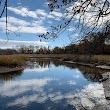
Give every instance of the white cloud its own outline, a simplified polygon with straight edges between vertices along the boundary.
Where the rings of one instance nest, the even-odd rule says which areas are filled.
[[[71,80],[67,82],[69,83],[67,84],[72,85],[76,85],[76,82],[72,80]]]
[[[45,20],[48,24],[48,18],[51,19],[56,20],[60,20],[61,16],[62,18],[62,13],[54,11],[51,13],[45,12],[45,10],[41,9],[39,9],[32,11],[25,7],[8,7],[8,10],[15,13],[16,14],[24,17],[29,18],[29,17],[33,19],[28,21],[16,18],[17,17],[8,16],[8,24],[7,22],[8,29],[9,31],[14,32],[18,31],[22,33],[30,33],[37,34],[46,33],[48,30],[48,26],[45,27],[44,24]],[[6,19],[7,18],[3,17],[0,20],[0,27],[3,31],[4,33],[6,30]]]
[[[24,105],[25,106],[32,102],[36,102],[38,98],[38,95],[31,95],[29,96],[25,96],[17,99],[13,102],[8,103],[7,107],[8,106],[12,106],[19,105]]]
[[[61,12],[54,11],[49,13],[48,12],[44,12],[46,11],[42,9],[33,10],[35,11],[30,11],[28,8],[24,7],[8,7],[8,10],[13,12],[18,15],[20,15],[24,17],[28,17],[40,19],[45,20],[46,18],[50,18],[56,20],[58,20],[63,16]]]
[[[80,35],[76,33],[77,34],[73,34],[74,37],[78,37]]]
[[[26,33],[30,33],[37,34],[35,33],[39,34],[37,33],[43,33],[47,32],[47,27],[46,29],[43,25],[42,27],[42,20],[35,21],[29,22],[28,22],[24,20],[19,19],[14,17],[8,16],[8,30],[12,30],[10,31],[15,32],[19,30],[19,32]],[[6,24],[5,19],[7,18],[4,17],[0,19],[0,27],[4,32],[6,29]]]
[[[76,79],[77,79],[81,76],[78,75],[76,75]]]
[[[69,28],[66,30],[70,31],[74,31],[76,29],[73,27]]]
[[[10,96],[11,97],[12,96],[13,97],[23,93],[31,90],[37,92],[42,92],[43,90],[43,86],[49,84],[47,83],[51,81],[54,79],[49,78],[46,78],[42,79],[37,79],[25,80],[17,81],[13,81],[6,83],[2,86],[1,85],[0,91],[0,95],[3,96]],[[16,88],[17,86],[17,90]]]
[[[77,74],[78,73],[80,73],[82,72],[78,70],[80,69],[76,69]]]
[[[58,21],[62,18],[60,17],[63,17],[63,14],[61,12],[53,11],[54,12],[50,12],[47,17],[48,18],[54,19],[54,20]]]
[[[99,21],[98,18],[97,14],[98,15],[100,10],[98,9],[101,9],[103,6],[103,4],[105,0],[92,0],[91,3],[97,3],[97,6],[95,7],[90,5],[92,4],[89,4],[88,7],[86,3],[82,5],[84,6],[81,7],[87,7],[86,10],[86,12],[85,13],[81,12],[73,17],[76,18],[76,21],[80,19],[80,25],[81,23],[84,24],[85,28],[87,26],[92,28],[96,25],[98,19],[98,22],[97,26],[99,26],[105,22],[107,22],[109,20],[110,16],[110,14],[108,14],[108,15],[104,17],[105,16],[101,17],[100,15]],[[65,17],[70,18],[71,18],[73,14],[73,10],[75,7],[79,7],[83,4],[81,3],[86,1],[84,0],[80,1],[82,2],[78,1],[76,2],[72,5],[67,8],[67,9],[69,12],[68,16]],[[110,9],[108,8],[107,12],[110,12]],[[79,21],[78,22],[79,24]]]
[[[56,18],[52,15],[50,14],[49,13],[48,18],[53,19],[54,19]]]
[[[63,16],[61,12],[52,11],[54,12],[50,12],[50,14],[55,16],[58,17],[62,17]]]
[[[31,102],[41,103],[45,103],[45,101],[50,99],[51,101],[55,103],[60,103],[58,102],[64,99],[66,100],[68,104],[74,107],[76,107],[77,110],[80,110],[82,106],[87,109],[90,110],[91,110],[98,105],[99,106],[103,106],[107,104],[104,94],[104,90],[102,84],[88,84],[90,85],[83,87],[85,88],[80,91],[79,91],[76,93],[72,92],[74,93],[69,92],[71,93],[66,93],[62,94],[61,92],[49,93],[47,93],[43,92],[43,87],[47,84],[48,84],[49,80],[50,81],[54,79],[47,79],[49,78],[42,80],[43,79],[37,80],[33,80],[31,83],[31,79],[28,83],[28,81],[24,81],[19,83],[15,82],[14,84],[10,86],[10,83],[7,85],[9,86],[5,85],[0,89],[1,92],[2,90],[2,94],[0,95],[8,95],[6,94],[13,96],[13,94],[18,95],[20,93],[17,91],[17,94],[15,94],[16,92],[14,91],[11,92],[10,89],[11,86],[11,88],[15,86],[20,86],[20,89],[22,92],[22,88],[26,87],[26,92],[31,89],[34,91],[37,91],[37,92],[37,94],[29,95],[30,96],[25,96],[18,98],[13,101],[8,103],[8,106],[17,106],[22,105],[26,106]],[[24,83],[22,84],[20,85],[20,83]],[[39,82],[39,83],[37,82],[38,80]],[[39,91],[40,89],[40,92],[38,92]],[[9,93],[10,91],[10,95]]]
[[[65,97],[60,93],[62,92],[57,92],[55,93],[50,93],[48,96],[53,103],[54,101],[54,103],[59,101],[63,99]]]
[[[43,45],[47,46],[48,44],[48,42],[45,42],[41,41],[43,42],[39,41],[24,41],[10,40],[6,40],[0,39],[0,48],[10,48],[14,47],[18,45],[23,45],[27,46],[31,45],[35,46],[39,45]]]
[[[16,4],[20,5],[23,3],[19,2]]]
[[[47,67],[43,68],[45,67],[38,67],[40,68],[35,68],[30,69],[28,68],[24,70],[27,72],[31,72],[29,71],[34,72],[41,72],[48,71],[50,69]]]
[[[8,7],[8,10],[20,16],[27,18],[33,18],[29,20],[22,20],[25,18],[19,19],[15,17],[9,16],[8,17],[8,22],[7,24],[9,33],[10,32],[17,32],[19,31],[21,33],[30,33],[37,34],[46,33],[48,30],[48,26],[45,27],[45,20],[48,24],[48,18],[50,22],[50,19],[56,20],[60,20],[61,16],[62,18],[62,13],[56,11],[50,12],[52,13],[46,12],[44,11],[46,10],[40,9],[39,9],[32,11],[29,9],[25,7]],[[0,27],[4,33],[5,31],[6,33],[6,18],[4,17],[3,16],[0,20]]]
[[[34,102],[39,103],[43,103],[49,98],[44,94],[45,95],[41,94],[33,94],[35,95],[24,96],[15,100],[15,101],[8,103],[8,106],[13,106],[17,105],[17,106],[21,105],[26,106],[30,103]]]
[[[45,17],[46,15],[47,17],[47,13],[44,11],[46,10],[38,9],[35,11],[37,15],[40,15]]]
[[[44,4],[45,7],[47,7],[49,3],[47,0]]]
[[[27,8],[23,7],[18,7],[16,8],[12,7],[8,7],[8,10],[14,12],[16,14],[20,15],[24,17],[28,17],[27,16],[29,17],[38,18],[38,17],[35,11],[31,11]]]
[[[32,23],[27,22],[24,20],[19,19],[14,17],[8,16],[8,24],[12,24],[11,23],[16,25],[20,25],[27,26],[31,24]],[[7,22],[5,20],[7,19],[4,17],[3,16],[0,20],[0,24],[2,22]]]
[[[20,26],[22,27],[18,27],[20,28],[20,32],[25,33],[34,33],[32,34],[39,33],[46,33],[47,31],[47,29],[45,27],[41,26],[33,27],[29,26],[25,27],[26,26]],[[12,27],[8,28],[11,29],[11,28]],[[17,27],[16,26],[16,28],[17,28]]]
[[[90,85],[83,87],[85,88],[80,91],[77,92],[79,93],[74,93],[76,94],[72,93],[66,94],[65,96],[67,99],[68,104],[72,105],[74,108],[74,106],[79,110],[81,109],[81,105],[82,106],[88,110],[93,110],[94,107],[98,105],[99,106],[103,106],[107,104],[104,93],[104,89],[102,84],[88,84]]]

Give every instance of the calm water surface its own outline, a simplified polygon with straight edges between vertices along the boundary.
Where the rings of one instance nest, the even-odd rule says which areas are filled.
[[[99,76],[99,73],[97,70],[86,68],[88,67],[77,67],[76,65],[64,64],[59,62],[46,60],[42,60],[40,61],[28,62],[29,66],[22,71],[16,73],[4,74],[0,74],[0,110],[84,110],[80,108],[86,108],[86,110],[91,110],[97,105],[99,106],[103,104],[106,104],[103,85],[99,81],[101,77],[101,72]]]

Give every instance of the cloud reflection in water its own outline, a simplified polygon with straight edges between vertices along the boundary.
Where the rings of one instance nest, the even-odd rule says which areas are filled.
[[[25,72],[41,72],[48,71],[50,69],[48,67],[42,68],[44,67],[38,67],[40,68],[36,68],[28,69],[30,68],[25,69]]]
[[[49,81],[55,80],[56,79],[48,78],[45,78],[41,79],[34,79],[28,80],[14,81],[9,82],[5,83],[2,87],[1,85],[0,92],[1,96],[7,96],[12,97],[13,95],[13,97],[17,95],[24,93],[22,92],[35,91],[39,92],[43,91],[42,88],[43,90],[43,86],[47,85]]]
[[[52,93],[54,92],[49,92],[49,93],[44,91],[44,86],[49,85],[48,81],[56,80],[54,79],[49,78],[45,79],[41,79],[37,80],[39,79],[33,81],[29,80],[31,81],[22,82],[22,81],[18,83],[19,82],[15,82],[15,84],[11,85],[10,83],[6,89],[5,84],[4,87],[3,86],[1,90],[2,90],[2,95],[7,95],[6,91],[5,93],[4,91],[11,87],[12,88],[19,85],[21,82],[22,84],[22,86],[19,86],[19,90],[21,89],[22,91],[22,87],[27,89],[21,92],[26,92],[30,90],[34,91],[38,91],[32,95],[31,95],[20,97],[19,98],[14,100],[14,101],[8,103],[7,106],[20,106],[18,105],[26,106],[30,103],[34,102],[43,104],[44,103],[48,100],[49,100],[55,103],[59,103],[59,101],[62,101],[64,99],[68,102],[66,103],[74,107],[74,106],[78,109],[76,110],[80,110],[81,105],[82,106],[86,108],[88,109],[86,110],[91,110],[97,105],[106,105],[107,102],[106,102],[104,94],[104,90],[102,84],[89,84],[89,85],[84,87],[81,91],[77,91],[77,93],[72,92],[66,93],[56,92]],[[16,95],[20,94],[17,90],[17,93],[16,93],[12,95]],[[12,93],[11,91],[8,92]],[[8,95],[12,96],[9,94],[8,94]]]

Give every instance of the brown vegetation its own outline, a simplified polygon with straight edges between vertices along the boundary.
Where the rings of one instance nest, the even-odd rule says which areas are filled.
[[[77,55],[73,54],[32,54],[34,55],[29,55],[30,58],[39,58],[37,59],[45,58],[49,58],[56,59],[64,61],[70,61],[77,62],[92,63],[97,65],[101,64],[102,65],[103,64],[110,65],[110,55],[96,55],[92,56],[92,57],[89,55],[79,55],[75,54]],[[91,57],[91,59],[89,58]]]
[[[25,61],[29,58],[25,55],[0,55],[0,66],[13,67],[21,66],[25,64]]]

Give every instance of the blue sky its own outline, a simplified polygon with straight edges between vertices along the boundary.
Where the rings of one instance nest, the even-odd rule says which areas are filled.
[[[40,42],[40,38],[37,35],[45,33],[51,29],[50,27],[53,26],[57,26],[57,25],[62,23],[62,19],[63,17],[66,19],[71,18],[72,13],[73,15],[73,10],[72,10],[75,6],[79,6],[82,5],[78,2],[75,2],[75,3],[68,6],[70,7],[66,7],[66,10],[68,10],[70,14],[67,16],[65,16],[65,14],[58,10],[54,10],[53,12],[50,12],[49,8],[47,5],[47,0],[9,0],[8,3],[8,27],[9,33],[6,37],[6,26],[5,19],[6,21],[5,14],[0,18],[0,48],[11,48],[16,46],[17,45],[31,45],[38,46],[36,45],[43,46],[48,46],[52,47],[57,46],[64,46],[69,44],[72,42],[76,43],[76,41],[80,38],[78,37],[82,35],[78,29],[76,31],[76,29],[78,25],[78,21],[80,18],[80,24],[84,24],[86,26],[82,29],[86,30],[90,30],[92,27],[96,20],[95,16],[97,13],[97,11],[95,12],[93,11],[94,9],[95,8],[90,5],[87,10],[87,11],[89,11],[84,14],[84,19],[82,19],[81,21],[79,13],[77,16],[76,15],[70,24],[62,34],[57,39],[51,40],[50,39],[48,40],[42,39],[42,42]],[[100,17],[99,21],[97,25],[99,25],[108,20],[109,20],[110,16],[110,15],[103,17],[103,19]],[[91,2],[95,3],[95,1],[98,1],[98,6],[103,7],[103,0],[94,0]],[[2,3],[0,9],[1,11],[2,9],[4,4]],[[96,8],[95,10],[97,10],[97,7]],[[76,33],[71,33],[74,32]],[[2,0],[4,1],[6,0]],[[88,21],[89,19],[89,23]]]
[[[17,45],[34,45],[34,46],[38,45],[54,47],[55,46],[64,46],[70,43],[71,41],[72,40],[68,37],[67,37],[70,31],[71,33],[72,29],[72,27],[68,28],[68,31],[63,33],[59,38],[52,40],[46,40],[42,39],[42,42],[40,42],[40,38],[36,35],[41,34],[47,32],[50,28],[51,25],[54,25],[53,26],[59,23],[63,15],[60,11],[55,11],[51,13],[47,5],[47,0],[10,0],[8,3],[8,26],[9,34],[10,35],[6,36],[6,32],[5,13],[4,14],[0,20],[0,48],[9,48],[14,47]],[[77,32],[76,34],[75,32],[74,36],[78,36]]]

